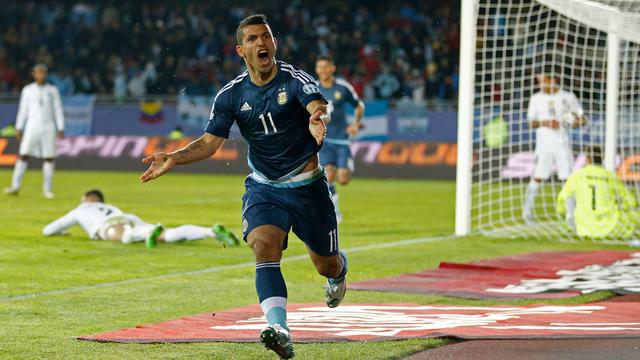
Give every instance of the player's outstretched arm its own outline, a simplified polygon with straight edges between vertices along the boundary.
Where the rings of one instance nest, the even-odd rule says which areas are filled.
[[[326,135],[326,124],[330,122],[331,120],[329,115],[327,106],[324,101],[318,100],[314,100],[309,103],[306,107],[307,111],[312,114],[309,120],[309,129],[312,135],[315,139],[318,145],[322,143]]]
[[[67,229],[77,224],[78,223],[75,209],[72,211],[50,223],[45,226],[42,231],[43,235],[48,236],[58,235],[63,233]]]
[[[144,183],[156,178],[171,170],[176,165],[187,164],[205,159],[211,157],[223,143],[224,138],[213,135],[209,133],[205,133],[200,137],[183,148],[171,153],[156,153],[142,160],[145,164],[150,164],[149,168],[139,179]]]

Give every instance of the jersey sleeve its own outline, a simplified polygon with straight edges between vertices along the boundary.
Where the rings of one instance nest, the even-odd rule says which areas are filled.
[[[621,202],[621,207],[626,210],[637,207],[638,205],[637,199],[635,197],[628,189],[622,181],[614,175],[613,183],[615,187],[616,193],[619,197]]]
[[[231,90],[223,90],[216,95],[210,115],[209,121],[204,131],[213,135],[227,139],[229,136],[230,131],[235,119],[232,110],[231,112],[232,106],[230,94]]]
[[[60,234],[65,230],[77,224],[78,223],[76,211],[75,209],[65,215],[61,217],[50,223],[43,228],[43,235],[48,236],[57,235],[55,234]]]
[[[569,103],[570,111],[577,114],[578,116],[582,116],[584,113],[584,111],[578,99],[574,93],[573,92],[569,92]]]
[[[530,99],[527,112],[527,120],[530,122],[538,120],[537,109],[537,96],[533,95]]]
[[[296,96],[298,100],[305,108],[311,102],[315,100],[320,100],[327,104],[328,102],[322,94],[321,94],[318,86],[312,77],[303,71],[301,70],[297,70],[298,74],[294,75],[295,90]]]
[[[64,131],[64,113],[61,98],[58,90],[54,85],[52,88],[53,103],[55,118],[56,129],[59,131]]]
[[[23,131],[27,121],[28,115],[28,101],[26,87],[22,89],[20,98],[19,103],[18,113],[17,114],[15,128],[20,131]]]
[[[345,100],[350,104],[355,107],[361,105],[359,106],[364,106],[363,102],[362,101],[356,92],[352,85],[345,81],[341,81],[340,84],[345,87],[346,91],[346,95]]]

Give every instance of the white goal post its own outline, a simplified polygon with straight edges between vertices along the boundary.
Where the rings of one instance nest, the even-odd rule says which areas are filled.
[[[500,237],[533,237],[569,240],[580,238],[556,211],[556,199],[564,182],[554,174],[540,185],[534,205],[533,221],[524,222],[522,209],[526,191],[532,178],[536,160],[536,136],[527,119],[528,99],[540,89],[536,77],[541,74],[554,75],[560,88],[575,95],[588,119],[588,124],[574,128],[565,124],[569,139],[573,171],[581,168],[585,161],[584,149],[597,144],[604,150],[604,167],[616,172],[637,199],[640,193],[640,0],[462,0],[461,22],[460,77],[458,112],[458,157],[456,187],[456,214],[455,231],[458,236],[476,233]],[[601,241],[618,241],[620,236],[615,236]]]

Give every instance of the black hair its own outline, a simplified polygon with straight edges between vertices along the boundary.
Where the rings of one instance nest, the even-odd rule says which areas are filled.
[[[321,61],[327,61],[332,64],[334,64],[334,61],[332,57],[328,55],[322,55],[317,57],[316,62]]]
[[[86,197],[93,196],[99,199],[99,202],[104,202],[104,196],[102,192],[98,189],[93,189],[88,191],[83,195]]]
[[[593,146],[588,146],[586,150],[586,154],[591,158],[592,163],[598,165],[602,165],[603,160],[602,159],[602,151],[600,146],[596,145],[591,145]]]
[[[237,44],[242,45],[242,41],[243,33],[244,28],[250,25],[265,25],[269,26],[266,15],[262,14],[255,14],[248,16],[239,22],[236,32]]]

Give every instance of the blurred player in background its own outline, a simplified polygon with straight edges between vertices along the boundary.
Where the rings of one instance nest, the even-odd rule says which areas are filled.
[[[331,116],[331,123],[327,125],[327,135],[319,154],[321,165],[325,168],[330,186],[331,197],[334,204],[338,223],[342,221],[342,215],[339,209],[337,190],[335,184],[336,177],[339,184],[345,185],[349,183],[354,167],[350,146],[351,142],[350,137],[355,137],[362,126],[361,122],[365,107],[352,86],[345,80],[335,77],[336,67],[332,58],[328,56],[321,56],[316,61],[316,72],[318,79],[320,92],[328,101],[328,110]],[[347,104],[351,104],[355,109],[355,120],[350,125],[347,120]]]
[[[167,172],[177,164],[185,164],[210,158],[229,135],[231,127],[235,121],[249,146],[248,163],[253,172],[245,181],[242,215],[243,236],[254,252],[256,260],[256,287],[259,301],[269,324],[260,332],[260,342],[283,358],[292,358],[294,353],[286,317],[287,288],[279,266],[283,251],[287,247],[288,235],[290,229],[303,241],[318,272],[327,278],[325,289],[326,304],[330,307],[338,306],[346,292],[347,257],[345,253],[339,250],[337,226],[334,207],[328,189],[328,184],[317,155],[326,134],[325,121],[329,121],[326,101],[320,92],[314,78],[296,67],[275,59],[276,41],[264,15],[251,15],[240,22],[237,29],[237,54],[244,59],[247,70],[221,89],[215,97],[210,119],[204,134],[186,147],[172,153],[157,153],[145,159],[152,166],[140,177],[144,183]]]
[[[582,237],[599,238],[609,237],[624,238],[631,236],[638,222],[639,216],[635,209],[638,205],[637,200],[615,173],[602,167],[602,156],[600,147],[594,146],[587,150],[586,166],[572,174],[567,180],[558,196],[557,203],[557,212],[562,215],[571,210],[565,205],[575,199],[575,223],[568,224]]]
[[[527,118],[532,128],[536,130],[536,142],[535,151],[536,159],[534,175],[527,188],[523,208],[523,218],[528,225],[533,223],[533,211],[537,194],[543,180],[548,180],[551,175],[553,164],[557,169],[558,178],[562,181],[566,180],[570,173],[573,159],[571,145],[569,139],[570,128],[577,128],[587,123],[587,118],[577,98],[573,93],[560,88],[556,76],[549,74],[543,74],[538,77],[540,90],[531,97],[528,108]],[[567,212],[568,217],[573,216],[572,204],[567,204],[569,208]],[[573,219],[567,218],[568,223]]]
[[[34,82],[24,87],[21,94],[16,123],[16,138],[21,141],[19,151],[19,158],[16,162],[12,179],[12,184],[10,188],[5,189],[5,193],[11,195],[18,195],[24,174],[27,168],[28,158],[33,157],[43,159],[43,191],[44,197],[50,199],[54,197],[52,190],[52,181],[54,173],[54,162],[56,155],[56,137],[60,138],[64,137],[64,115],[60,96],[57,87],[47,83],[47,67],[43,64],[36,64],[33,69]]]
[[[115,206],[105,203],[103,194],[100,190],[94,189],[87,192],[82,196],[80,205],[63,216],[45,226],[42,233],[46,236],[62,234],[66,229],[79,224],[91,239],[118,241],[126,244],[134,242],[145,241],[148,247],[154,247],[157,242],[171,243],[185,240],[189,241],[210,238],[215,238],[228,246],[237,246],[239,242],[235,235],[220,225],[215,225],[211,228],[193,225],[184,225],[174,228],[165,228],[158,224],[154,225],[145,223],[137,215],[125,213]]]

